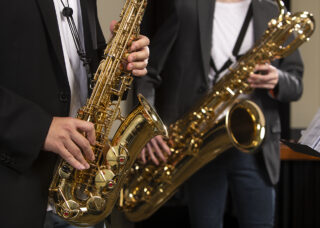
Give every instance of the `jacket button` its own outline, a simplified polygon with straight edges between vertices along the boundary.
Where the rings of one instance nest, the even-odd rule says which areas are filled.
[[[66,93],[62,92],[60,92],[59,95],[59,100],[64,103],[66,103],[68,101],[68,97]]]

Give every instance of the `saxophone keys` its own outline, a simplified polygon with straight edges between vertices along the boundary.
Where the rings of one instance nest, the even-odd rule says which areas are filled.
[[[103,188],[107,186],[108,189],[110,189],[110,183],[112,182],[111,190],[112,188],[113,190],[114,183],[113,179],[115,175],[111,170],[107,169],[103,169],[98,171],[95,177],[95,185],[97,189]]]
[[[118,158],[118,160],[119,164],[123,166],[124,165],[125,165],[128,159],[127,160],[127,156],[123,155],[120,155]]]
[[[115,184],[114,180],[109,180],[107,184],[107,188],[110,190],[113,190],[115,186]]]
[[[117,166],[118,162],[117,163],[117,159],[118,161],[116,152],[113,147],[111,147],[111,148],[108,152],[106,158],[107,156],[107,161],[110,166],[113,167]]]
[[[170,165],[168,164],[164,166],[162,171],[161,178],[160,176],[159,181],[164,183],[171,184],[172,184],[172,180],[173,172],[175,168],[173,165]]]
[[[151,186],[147,186],[143,188],[142,195],[142,200],[147,201],[149,201],[151,199],[151,195],[153,191],[153,188]]]
[[[123,62],[127,63],[128,62],[128,58],[130,54],[129,52],[125,52],[122,57]]]
[[[87,206],[88,210],[92,212],[93,213],[98,213],[102,212],[105,208],[106,204],[106,201],[99,196],[94,196],[90,198],[87,202]]]
[[[68,200],[63,203],[62,206],[58,212],[63,218],[67,219],[74,218],[78,216],[80,211],[80,207],[78,203],[72,200]]]
[[[129,40],[127,44],[127,48],[130,48],[132,44],[136,39],[137,41],[137,37],[135,35],[131,35]]]
[[[62,166],[59,169],[59,176],[64,179],[69,179],[70,176],[73,170],[73,169],[70,165],[66,164]]]

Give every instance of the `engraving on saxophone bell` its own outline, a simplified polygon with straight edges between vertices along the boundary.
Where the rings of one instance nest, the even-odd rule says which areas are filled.
[[[284,57],[291,53],[311,36],[314,30],[314,20],[312,15],[306,12],[291,14],[287,13],[281,0],[277,0],[280,10],[280,14],[277,19],[272,20],[260,41],[242,57],[227,74],[223,76],[196,106],[169,127],[169,135],[168,144],[172,152],[170,156],[165,155],[167,162],[157,166],[150,162],[135,165],[125,183],[123,209],[129,221],[137,222],[146,219],[161,207],[176,191],[180,185],[203,166],[231,147],[235,147],[245,153],[253,153],[262,143],[265,136],[265,121],[263,113],[254,102],[237,99],[241,93],[249,94],[252,90],[247,82],[249,75],[253,72],[256,65]],[[288,44],[286,42],[291,34],[296,34],[295,38]]]

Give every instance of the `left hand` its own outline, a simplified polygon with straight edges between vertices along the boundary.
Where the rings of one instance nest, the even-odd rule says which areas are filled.
[[[128,61],[126,65],[126,67],[128,71],[132,71],[132,74],[139,77],[144,76],[148,73],[146,68],[148,63],[149,53],[149,49],[148,45],[150,44],[150,41],[146,36],[140,35],[137,40],[133,41],[129,50],[130,53],[127,59]],[[110,30],[112,33],[117,22],[116,21],[112,21],[110,25]]]
[[[279,76],[277,68],[268,63],[264,63],[266,64],[258,64],[255,68],[254,72],[257,72],[255,73],[251,73],[248,79],[248,82],[251,88],[260,88],[267,89],[271,90],[275,88],[279,80]]]
[[[131,46],[130,49],[131,53],[128,57],[128,59],[127,70],[132,71],[133,76],[143,76],[147,74],[147,69],[146,69],[148,62],[149,54],[149,50],[148,46],[150,43],[149,39],[146,36],[140,35],[138,40],[134,41]]]

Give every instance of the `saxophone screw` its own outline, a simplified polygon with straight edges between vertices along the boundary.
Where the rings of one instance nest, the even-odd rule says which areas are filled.
[[[108,189],[110,190],[114,189],[115,185],[115,182],[112,180],[110,180],[107,185]]]
[[[127,157],[125,156],[119,156],[118,161],[120,165],[124,165],[127,161]]]

